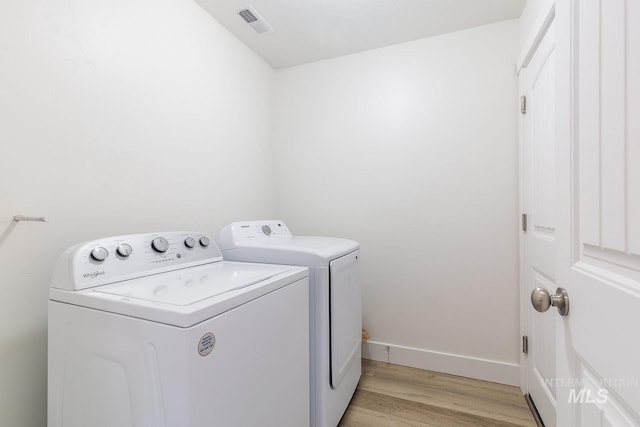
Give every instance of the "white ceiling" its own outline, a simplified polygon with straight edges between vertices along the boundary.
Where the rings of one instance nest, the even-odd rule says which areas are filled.
[[[432,36],[519,17],[526,0],[196,0],[205,10],[272,66],[278,69]],[[258,34],[236,13],[249,3],[276,31],[271,33]]]

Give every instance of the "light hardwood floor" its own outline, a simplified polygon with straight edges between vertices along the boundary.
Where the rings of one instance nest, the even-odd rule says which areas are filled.
[[[498,426],[502,427],[525,426],[536,427],[535,422],[519,388],[488,382],[363,359],[363,373],[357,390],[339,426],[344,427],[430,426],[439,427],[457,427]]]

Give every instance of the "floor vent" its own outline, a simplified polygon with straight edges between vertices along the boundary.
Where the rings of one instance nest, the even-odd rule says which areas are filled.
[[[274,30],[257,12],[252,6],[248,5],[238,11],[239,16],[248,24],[253,28],[255,32],[259,34],[263,34],[267,33],[274,32]]]

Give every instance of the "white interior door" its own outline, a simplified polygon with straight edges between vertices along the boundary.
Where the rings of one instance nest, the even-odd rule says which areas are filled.
[[[551,24],[527,65],[521,72],[521,87],[526,99],[526,114],[522,115],[523,185],[523,210],[527,216],[527,230],[523,232],[523,275],[524,283],[522,288],[523,308],[525,312],[525,334],[528,338],[528,353],[525,357],[526,375],[524,388],[535,404],[546,427],[556,427],[556,393],[554,379],[556,375],[555,356],[555,318],[535,311],[529,301],[529,295],[534,288],[541,287],[553,293],[557,287],[555,272],[556,222],[555,146],[556,140],[555,117],[555,90],[556,78],[555,55],[555,27]]]
[[[560,317],[554,308],[545,314],[555,317],[557,326],[558,426],[640,426],[640,103],[640,0],[567,0],[556,2],[558,81],[558,194],[559,198],[557,282],[568,291],[571,306],[567,317]]]

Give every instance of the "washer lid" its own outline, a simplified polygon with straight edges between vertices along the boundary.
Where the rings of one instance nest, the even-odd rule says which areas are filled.
[[[307,280],[308,268],[294,266],[241,263],[222,261],[220,262],[177,270],[77,291],[55,288],[50,288],[50,301],[69,304],[180,327],[189,327],[256,299],[300,280]]]
[[[186,269],[144,278],[135,279],[95,288],[95,292],[117,296],[179,306],[186,306],[234,290],[244,288],[265,280],[291,269],[290,267],[273,265],[261,265],[219,262],[202,269]]]

